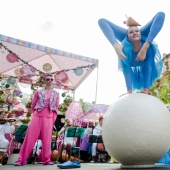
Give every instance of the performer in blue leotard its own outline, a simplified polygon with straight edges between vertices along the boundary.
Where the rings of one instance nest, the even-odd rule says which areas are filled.
[[[132,90],[143,90],[144,93],[149,93],[149,89],[157,78],[160,76],[162,68],[162,62],[160,53],[157,46],[153,41],[153,40],[162,28],[164,22],[165,14],[162,12],[158,12],[153,19],[140,29],[136,26],[132,24],[128,29],[124,29],[105,19],[100,19],[98,22],[101,29],[106,37],[114,48],[119,58],[119,68],[123,73],[124,75],[128,93],[132,93]],[[118,43],[120,40],[121,44]]]

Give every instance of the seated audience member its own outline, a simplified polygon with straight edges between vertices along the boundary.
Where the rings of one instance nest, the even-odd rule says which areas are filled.
[[[0,148],[7,148],[9,144],[9,142],[5,137],[5,133],[10,133],[15,130],[15,125],[14,127],[13,123],[5,122],[1,121],[5,118],[5,114],[6,115],[4,110],[1,110],[0,113]],[[0,149],[0,165],[2,165],[4,154],[7,150],[8,149]]]
[[[88,159],[88,151],[87,153],[88,149],[88,144],[89,146],[88,139],[89,136],[92,132],[92,128],[87,128],[85,131],[85,132],[84,136],[80,139],[80,158],[85,161],[86,160]]]
[[[71,151],[72,147],[75,146],[75,139],[72,137],[66,137],[67,135],[68,127],[71,126],[71,121],[68,119],[67,119],[64,126],[59,132],[58,134],[59,136],[62,135],[64,136],[63,140],[59,148],[57,158],[57,162],[58,162],[61,156],[63,149],[67,151],[66,152],[68,155],[68,161],[70,161]]]
[[[43,160],[41,159],[43,158],[40,159],[41,156],[42,158],[41,147],[42,149],[42,141],[41,140],[37,140],[34,146],[33,151],[33,155],[35,160],[34,164],[35,163],[38,161],[38,162]]]
[[[97,135],[97,136],[101,134],[102,130],[103,117],[101,117],[99,118],[99,122],[98,126],[97,126],[93,129],[93,133],[91,134],[96,135]],[[91,163],[94,163],[96,159],[96,153],[97,147],[97,143],[93,143],[92,146],[92,159]]]
[[[37,140],[34,146],[33,150],[33,154],[37,153],[35,154],[38,155],[39,155],[40,149],[42,146],[42,141],[41,140]]]

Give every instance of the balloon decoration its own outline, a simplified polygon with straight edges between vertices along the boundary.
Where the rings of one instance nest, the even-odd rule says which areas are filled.
[[[21,76],[20,71],[21,68],[16,68],[14,71],[15,75],[19,77]]]
[[[46,72],[50,72],[52,69],[52,65],[49,63],[45,63],[43,66],[43,70]]]
[[[64,93],[62,93],[62,97],[65,97],[67,95]]]
[[[7,83],[11,85],[14,85],[16,83],[16,79],[14,77],[10,77],[7,79]]]
[[[11,63],[13,63],[17,61],[18,61],[18,56],[14,53],[9,53],[6,57],[7,61]]]
[[[32,66],[28,64],[29,65],[24,65],[20,70],[20,72],[21,76],[25,76],[30,77],[35,76],[36,72],[36,69]]]
[[[74,71],[77,76],[81,76],[83,73],[83,69],[80,67],[76,67],[78,68],[74,69]]]
[[[21,92],[20,90],[14,90],[13,93],[14,96],[20,96]]]
[[[36,69],[36,68],[29,64],[28,65],[28,61],[25,61],[14,53],[7,47],[1,42],[0,43],[0,47],[2,47],[7,51],[10,53],[6,56],[7,61],[11,63],[13,63],[17,61],[21,61],[24,64],[29,66],[27,67],[32,67],[31,69],[31,72],[35,72],[35,71],[39,73],[39,74],[43,74],[41,73],[46,74],[40,70]],[[94,64],[91,65],[83,66],[75,68],[69,69],[64,69],[59,72],[64,72],[65,72],[69,71],[74,70],[75,74],[79,76],[83,74],[83,68],[89,68],[94,69],[92,68],[96,65]],[[43,69],[47,72],[51,71],[52,69],[52,68],[51,64],[47,63],[46,62],[43,66]],[[58,73],[58,71],[54,71],[56,72],[51,72],[51,74],[55,74]],[[22,76],[26,76],[25,73],[25,71],[24,72],[24,74],[21,70]],[[26,70],[28,69],[29,71],[30,69],[28,68],[24,68],[24,70]],[[32,76],[30,75],[32,74],[28,73],[29,76]],[[33,77],[35,75],[34,73]],[[67,81],[66,79],[65,82]],[[18,74],[17,72],[16,74]],[[32,69],[33,68],[35,69]]]
[[[8,84],[6,84],[5,87],[8,88],[11,86]]]
[[[55,77],[55,81],[61,84],[67,82],[68,78],[68,76],[66,72],[62,71],[58,71],[54,76]]]

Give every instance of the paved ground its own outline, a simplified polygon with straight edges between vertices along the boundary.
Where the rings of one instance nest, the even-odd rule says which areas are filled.
[[[44,166],[40,164],[36,164],[38,165],[31,165],[19,166],[19,167],[11,165],[6,165],[0,166],[0,170],[24,170],[22,169],[27,170],[55,170],[59,169],[56,165],[52,165]],[[93,164],[91,163],[84,163],[80,164],[82,165],[81,169],[84,170],[120,170],[120,164],[114,164],[98,163]],[[156,164],[156,167],[152,169],[156,169],[163,170],[170,169],[170,164],[169,166],[160,164]],[[147,170],[146,168],[145,170]]]

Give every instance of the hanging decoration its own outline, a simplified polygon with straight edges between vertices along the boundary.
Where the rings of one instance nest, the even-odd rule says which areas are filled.
[[[65,84],[69,83],[69,81],[68,76],[66,72],[73,70],[74,72],[77,76],[81,76],[83,73],[83,69],[85,68],[90,69],[88,68],[92,69],[96,66],[95,64],[83,66],[79,66],[75,68],[68,69],[64,69],[59,71],[50,72],[52,69],[52,65],[49,63],[45,63],[43,66],[43,70],[46,72],[39,70],[30,64],[29,65],[28,61],[25,61],[12,51],[5,46],[1,41],[0,44],[0,48],[2,48],[2,46],[5,50],[9,52],[9,53],[6,57],[7,61],[11,63],[17,62],[21,62],[24,64],[22,68],[20,67],[15,69],[14,72],[16,76],[16,77],[9,78],[8,83],[9,85],[13,85],[16,79],[19,79],[19,82],[29,84],[31,84],[31,88],[32,90],[37,88],[37,86],[44,87],[43,82],[38,80],[34,85],[33,82],[31,78],[33,76],[40,76],[46,74],[47,72],[54,75],[55,77],[56,82],[55,87],[60,88],[67,90],[68,88],[70,91],[69,87],[64,85]],[[14,88],[13,86],[10,88]],[[7,86],[6,88],[8,88]]]
[[[19,78],[19,82],[28,84],[32,84],[32,79],[30,79],[30,78],[26,76],[23,76]]]
[[[9,53],[6,57],[7,61],[11,63],[13,63],[17,61],[18,61],[18,56],[14,53]]]
[[[8,88],[11,86],[8,84],[6,84],[5,87]]]
[[[68,76],[66,72],[62,71],[58,71],[54,76],[56,82],[61,83],[59,84],[64,83],[68,80]]]
[[[43,70],[46,72],[50,72],[52,69],[52,65],[49,63],[45,63],[43,66]]]
[[[62,97],[65,97],[67,95],[64,93],[62,93]]]
[[[28,64],[26,65],[24,65],[20,70],[20,72],[21,76],[25,76],[30,77],[35,76],[36,72],[36,69],[32,66]]]
[[[20,96],[21,92],[20,90],[14,90],[13,93],[14,96]]]
[[[14,77],[10,77],[7,79],[7,83],[11,85],[14,85],[16,83],[16,79]]]
[[[76,67],[78,68],[74,69],[74,71],[77,76],[81,76],[83,73],[83,69],[80,67]]]
[[[16,68],[14,71],[15,75],[19,77],[21,76],[20,71],[21,68]]]
[[[3,47],[5,50],[9,52],[9,53],[6,57],[8,62],[12,63],[20,61],[24,64],[32,66],[36,71],[37,72],[40,74],[46,74],[40,70],[36,69],[35,67],[31,65],[26,61],[25,61],[18,56],[10,50],[5,46],[4,46],[2,42],[0,42],[0,47]],[[83,71],[81,69],[85,68],[89,68],[93,69],[93,67],[97,65],[93,64],[91,65],[90,65],[78,67],[71,69],[66,69],[60,70],[60,72],[63,71],[63,72],[67,72],[73,70],[73,71],[78,70],[80,70],[75,72],[78,74],[79,74]],[[50,74],[55,74],[59,71],[54,71],[56,72],[50,72]]]

